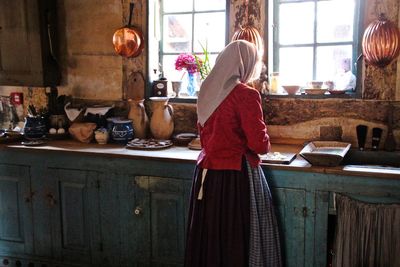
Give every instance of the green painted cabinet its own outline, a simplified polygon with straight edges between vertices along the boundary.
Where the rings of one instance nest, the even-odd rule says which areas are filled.
[[[0,260],[7,259],[16,262],[43,264],[50,266],[95,266],[174,267],[183,266],[183,261],[188,207],[194,164],[185,162],[170,162],[161,160],[110,158],[106,156],[82,156],[77,160],[77,154],[43,153],[22,153],[18,151],[1,151],[0,156]],[[327,267],[329,214],[334,214],[333,194],[344,193],[353,197],[376,202],[400,202],[400,184],[398,179],[387,179],[375,177],[349,176],[293,170],[283,170],[268,166],[263,166],[271,189],[279,223],[285,266]]]
[[[33,193],[30,187],[30,179],[29,168],[28,166],[16,165],[0,164],[0,253],[12,255],[31,254],[33,249],[32,246],[33,235],[32,228],[32,205]]]
[[[128,266],[137,266],[172,267],[183,266],[184,243],[186,219],[185,215],[188,208],[190,188],[191,182],[186,180],[162,177],[144,176],[135,176],[130,179],[128,188],[130,196],[127,196],[130,202],[130,206],[126,211],[125,215],[129,217],[126,221],[132,222],[125,229],[129,235],[125,236],[122,243],[128,245],[123,249],[132,257],[124,259],[124,263]]]
[[[51,226],[53,230],[53,248],[55,258],[64,262],[91,264],[95,264],[98,259],[95,255],[101,248],[101,233],[99,215],[99,181],[98,173],[89,171],[68,169],[52,169],[48,169],[48,174],[56,186],[54,193],[50,192],[45,195],[47,201],[48,207],[52,209],[52,221]]]
[[[326,253],[324,247],[324,245],[326,250],[326,240],[328,213],[328,193],[324,192],[309,192],[304,189],[282,188],[272,188],[273,200],[276,208],[278,221],[280,228],[282,250],[285,266],[301,267],[302,266],[326,266],[326,258],[320,256]],[[321,244],[318,246],[314,245]]]

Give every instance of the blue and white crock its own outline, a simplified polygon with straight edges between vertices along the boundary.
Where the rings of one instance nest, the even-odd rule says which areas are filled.
[[[134,135],[132,121],[130,120],[113,120],[113,126],[111,134],[112,138],[115,143],[126,144],[127,144],[128,141],[132,140]]]

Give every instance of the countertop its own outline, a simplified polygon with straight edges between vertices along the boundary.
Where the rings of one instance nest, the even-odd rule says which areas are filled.
[[[146,159],[159,160],[175,162],[184,162],[195,163],[200,151],[188,149],[187,147],[173,146],[165,149],[153,150],[140,150],[128,149],[121,145],[111,144],[102,145],[94,143],[87,144],[78,142],[74,140],[55,140],[53,141],[47,141],[46,144],[39,146],[24,146],[19,143],[3,144],[0,145],[0,149],[6,149],[26,151],[42,153],[51,151],[55,152],[78,153],[82,155],[99,156],[104,156],[116,158]],[[340,175],[376,177],[400,179],[400,175],[395,173],[385,172],[378,172],[365,169],[361,169],[354,171],[344,170],[344,166],[330,167],[312,166],[300,156],[298,155],[290,164],[279,164],[261,163],[264,167],[283,170],[311,172]],[[299,153],[302,148],[300,145],[294,145],[272,144],[272,152],[291,153]]]

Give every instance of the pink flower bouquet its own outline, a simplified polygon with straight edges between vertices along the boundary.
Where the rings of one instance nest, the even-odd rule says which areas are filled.
[[[199,71],[198,64],[196,61],[196,57],[194,55],[185,53],[179,55],[175,62],[175,69],[178,70],[186,69],[187,70],[189,74],[193,74]]]

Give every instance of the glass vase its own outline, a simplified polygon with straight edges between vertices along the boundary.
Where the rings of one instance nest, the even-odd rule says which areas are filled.
[[[198,87],[196,78],[194,73],[192,73],[188,72],[188,77],[187,92],[189,96],[194,96],[196,95],[196,91],[198,91]]]

